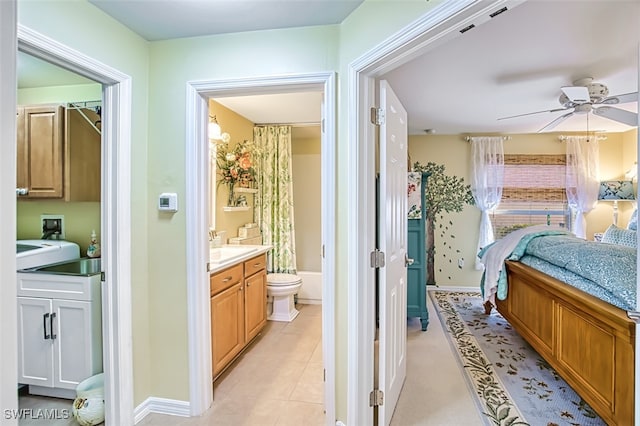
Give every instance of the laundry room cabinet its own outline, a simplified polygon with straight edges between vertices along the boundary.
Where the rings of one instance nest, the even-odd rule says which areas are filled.
[[[89,122],[98,122],[100,117],[90,109],[66,108],[62,105],[34,105],[17,107],[17,191],[18,199],[61,199],[67,201],[100,201],[101,157],[101,135],[94,125]]]
[[[428,328],[429,318],[426,303],[426,224],[427,210],[425,194],[429,173],[409,172],[408,177],[408,199],[407,252],[408,257],[413,259],[413,263],[407,267],[407,317],[420,317],[421,327],[424,332]]]
[[[81,284],[72,284],[62,276],[55,276],[59,281],[48,281],[43,274],[19,273],[18,295],[17,299],[18,317],[18,383],[29,385],[29,393],[71,399],[75,398],[75,389],[80,382],[89,377],[102,371],[102,351],[100,276],[96,275],[91,284],[90,277],[82,277],[87,283],[87,287],[93,287],[83,294],[71,289],[78,289]],[[49,296],[45,287],[49,286]]]

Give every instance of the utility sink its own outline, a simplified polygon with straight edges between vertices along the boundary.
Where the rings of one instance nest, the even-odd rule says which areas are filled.
[[[21,270],[20,272],[38,273],[42,273],[58,275],[89,276],[100,274],[101,270],[101,258],[81,258],[74,260],[61,262],[28,269]]]
[[[256,247],[237,245],[226,245],[224,246],[210,249],[210,262],[215,263],[222,263],[236,259],[241,257],[247,254],[254,252],[259,249]]]

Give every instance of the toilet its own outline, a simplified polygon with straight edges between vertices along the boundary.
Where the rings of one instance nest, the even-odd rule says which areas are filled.
[[[267,306],[268,320],[289,322],[296,318],[299,312],[295,307],[294,296],[299,290],[302,284],[302,279],[296,275],[283,273],[271,273],[267,275],[267,288],[268,304]]]

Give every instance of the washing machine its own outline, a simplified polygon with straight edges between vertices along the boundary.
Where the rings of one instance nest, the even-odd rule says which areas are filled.
[[[78,244],[68,241],[62,240],[17,240],[17,270],[26,269],[63,261],[77,259],[80,257],[80,253]]]

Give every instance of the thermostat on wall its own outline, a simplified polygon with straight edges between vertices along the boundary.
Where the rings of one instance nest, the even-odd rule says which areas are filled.
[[[158,204],[158,210],[166,212],[177,212],[178,210],[177,193],[163,193],[159,195]]]

